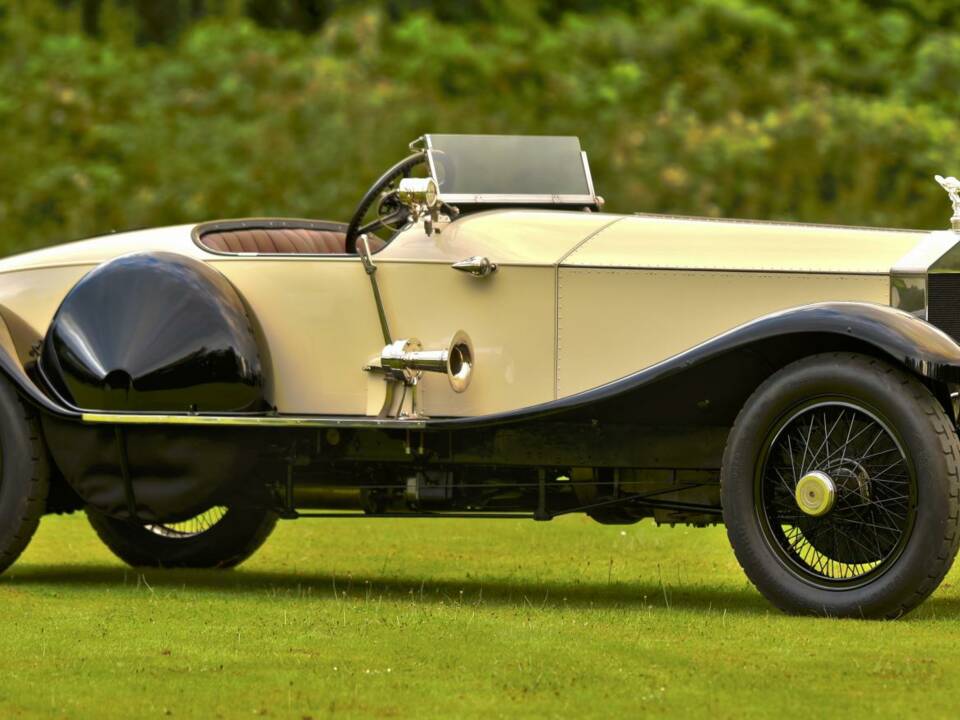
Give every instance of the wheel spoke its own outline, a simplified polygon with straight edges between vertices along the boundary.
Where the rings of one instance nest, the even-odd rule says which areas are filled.
[[[146,529],[155,534],[163,537],[175,539],[186,539],[198,536],[210,530],[222,520],[227,514],[227,508],[216,506],[190,519],[176,523],[145,525]]]
[[[808,429],[807,436],[804,442],[804,453],[803,458],[801,461],[801,473],[805,473],[807,467],[805,463],[806,462],[807,450],[809,449],[810,439],[811,434],[812,434],[814,419],[815,418],[811,417],[810,424]]]
[[[863,434],[871,428],[868,424],[857,433],[852,438],[849,436],[842,446],[834,451],[833,455],[826,457],[824,462],[829,462],[834,457],[837,452],[843,452],[843,459],[846,460],[846,449]]]

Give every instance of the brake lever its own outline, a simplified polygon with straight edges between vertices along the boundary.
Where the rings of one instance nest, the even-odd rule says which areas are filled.
[[[385,312],[381,294],[376,276],[377,269],[372,258],[369,246],[368,237],[366,233],[362,233],[358,239],[358,248],[361,261],[365,271],[369,277],[384,341],[386,345],[392,344],[392,338]]]

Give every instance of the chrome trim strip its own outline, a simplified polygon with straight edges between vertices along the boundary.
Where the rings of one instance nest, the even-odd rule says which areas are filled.
[[[597,197],[589,195],[543,194],[446,194],[440,193],[438,196],[441,201],[450,204],[464,203],[469,204],[514,204],[557,205],[597,205]]]
[[[354,416],[295,416],[271,415],[256,416],[224,415],[182,415],[170,414],[90,412],[83,412],[80,417],[83,422],[93,424],[210,426],[219,427],[285,427],[319,428],[332,427],[390,429],[388,428],[418,429],[426,427],[426,422],[422,419],[401,420]]]

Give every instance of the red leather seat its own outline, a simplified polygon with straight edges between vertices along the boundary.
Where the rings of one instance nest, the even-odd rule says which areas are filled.
[[[345,233],[341,231],[310,228],[289,227],[247,228],[215,230],[202,234],[200,238],[200,245],[217,252],[234,253],[283,254],[345,254]],[[384,246],[384,242],[375,236],[368,234],[370,251],[375,252]]]

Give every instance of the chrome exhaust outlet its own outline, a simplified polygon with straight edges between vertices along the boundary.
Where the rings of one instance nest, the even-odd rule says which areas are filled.
[[[409,385],[416,385],[423,372],[445,373],[453,391],[460,393],[464,392],[470,384],[474,366],[474,353],[472,343],[464,331],[458,331],[453,337],[447,348],[443,350],[424,350],[420,341],[414,338],[398,340],[384,347],[381,356],[382,367],[401,372]]]

